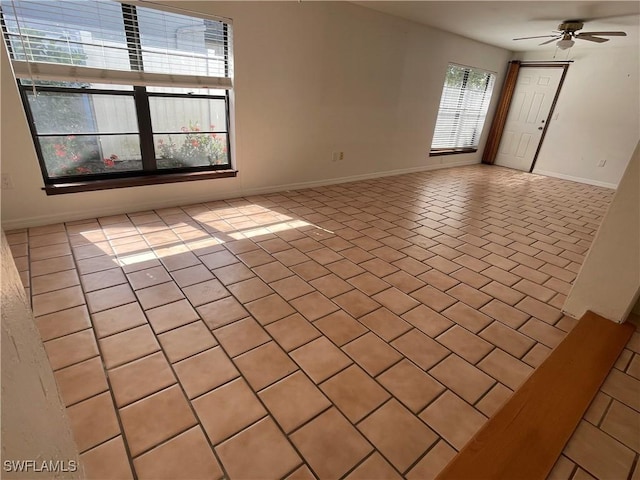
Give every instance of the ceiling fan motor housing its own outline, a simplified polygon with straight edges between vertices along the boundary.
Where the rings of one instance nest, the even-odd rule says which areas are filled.
[[[558,30],[562,32],[569,33],[573,33],[580,30],[584,27],[584,23],[580,21],[574,20],[568,20],[558,25]]]

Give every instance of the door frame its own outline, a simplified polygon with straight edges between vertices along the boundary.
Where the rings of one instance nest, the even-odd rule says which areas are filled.
[[[562,68],[563,72],[553,99],[548,116],[545,121],[543,129],[529,172],[532,173],[534,168],[545,137],[563,85],[566,77],[569,66],[573,61],[549,62],[524,62],[517,60],[509,61],[509,66],[497,108],[494,116],[485,147],[483,152],[482,163],[493,165],[496,158],[514,93],[521,68]]]

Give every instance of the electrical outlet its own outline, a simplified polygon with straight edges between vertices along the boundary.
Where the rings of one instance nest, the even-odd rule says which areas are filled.
[[[1,180],[0,185],[1,189],[5,190],[9,190],[13,189],[12,179],[10,175],[8,174],[1,174]]]
[[[597,167],[604,167],[606,163],[606,161],[607,160],[603,159],[601,160],[597,163]]]
[[[344,158],[344,152],[333,152],[332,155],[332,160],[333,162],[342,161]]]

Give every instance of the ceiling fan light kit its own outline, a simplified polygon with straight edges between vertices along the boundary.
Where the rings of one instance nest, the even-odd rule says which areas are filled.
[[[575,40],[585,40],[597,43],[603,43],[610,40],[602,37],[611,36],[626,36],[626,33],[621,31],[599,32],[588,32],[576,33],[584,27],[584,22],[580,20],[566,20],[558,25],[558,28],[553,35],[548,35],[529,37],[516,38],[512,40],[520,40],[542,38],[550,38],[539,44],[540,46],[549,44],[557,40],[556,47],[562,50],[566,50],[570,48],[575,44]]]
[[[575,41],[571,39],[561,39],[563,40],[559,40],[556,44],[557,47],[562,50],[566,50],[572,47],[575,43]]]

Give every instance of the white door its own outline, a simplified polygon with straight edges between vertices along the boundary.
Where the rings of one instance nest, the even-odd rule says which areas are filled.
[[[531,168],[547,120],[563,73],[564,69],[551,67],[547,68],[522,67],[519,72],[518,78],[495,162],[496,165],[527,171]]]

